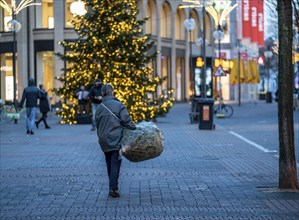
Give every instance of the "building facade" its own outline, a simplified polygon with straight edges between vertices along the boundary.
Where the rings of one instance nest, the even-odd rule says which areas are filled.
[[[194,94],[196,81],[194,71],[194,64],[190,61],[190,57],[196,60],[196,57],[203,56],[203,45],[198,45],[198,39],[202,37],[204,27],[206,34],[206,57],[211,60],[219,55],[218,47],[217,43],[213,37],[213,33],[216,29],[213,19],[208,13],[202,14],[202,8],[181,8],[183,1],[151,0],[138,0],[138,7],[140,11],[139,16],[140,19],[145,17],[149,18],[143,28],[145,33],[150,33],[155,43],[154,49],[160,52],[157,57],[154,67],[156,74],[167,77],[167,79],[158,93],[166,92],[170,88],[174,89],[174,96],[177,101],[188,101]],[[24,9],[15,17],[21,23],[22,28],[16,35],[16,99],[20,100],[23,89],[27,86],[28,78],[33,77],[37,84],[44,84],[48,90],[60,86],[60,82],[54,78],[62,74],[66,64],[55,55],[57,53],[64,53],[64,49],[58,42],[75,39],[78,37],[73,30],[70,21],[74,18],[70,10],[71,4],[76,0],[39,0],[41,6],[31,6]],[[13,35],[7,24],[11,19],[11,15],[0,7],[0,57],[1,87],[0,96],[3,101],[11,101],[13,98],[13,73],[12,69],[13,61]],[[226,19],[224,32],[225,36],[221,43],[221,54],[222,58],[232,58],[236,42],[236,29],[230,27],[235,25],[236,21],[236,13],[232,13]],[[222,81],[223,95],[223,99],[232,99],[232,96],[228,77],[223,77]],[[184,25],[184,21],[190,17],[194,19],[196,24],[192,31],[187,31]],[[215,80],[212,74],[212,63],[206,70],[216,92]],[[51,93],[52,98],[52,104],[58,101],[58,97]],[[10,0],[7,0],[8,5],[11,6]],[[203,15],[206,22],[203,25]]]

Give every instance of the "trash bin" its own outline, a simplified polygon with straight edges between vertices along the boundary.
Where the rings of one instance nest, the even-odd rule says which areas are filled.
[[[213,122],[214,104],[214,99],[208,98],[201,98],[198,100],[199,108],[199,129],[210,130],[214,130],[215,128],[215,126]]]

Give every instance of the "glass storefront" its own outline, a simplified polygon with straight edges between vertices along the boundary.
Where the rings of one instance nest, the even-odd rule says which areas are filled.
[[[185,95],[185,75],[183,71],[184,71],[184,59],[180,57],[177,57],[176,60],[176,78],[175,80],[176,84],[175,97],[177,101],[182,101],[184,99]]]
[[[12,53],[2,53],[4,54],[0,54],[0,63],[1,83],[1,98],[3,102],[6,101],[13,101],[14,84],[13,83],[13,69],[12,65],[13,61],[12,57],[13,57]],[[16,66],[16,74],[17,74],[18,71]],[[16,76],[16,80],[18,77]],[[17,97],[18,99],[18,95],[17,93]],[[18,81],[15,82],[18,83]]]
[[[168,89],[170,88],[171,82],[170,83],[171,79],[171,78],[169,74],[170,72],[170,57],[166,56],[162,56],[162,61],[161,65],[162,71],[162,76],[160,77],[167,78],[163,81],[162,86],[162,88],[163,92],[167,94]]]
[[[42,19],[36,19],[36,28],[53,29],[54,27],[54,13],[53,0],[42,0],[41,3],[43,5],[35,7],[36,13],[36,17]]]
[[[46,88],[48,90],[48,94],[50,98],[54,95],[52,91],[50,90],[54,88],[54,56],[55,56],[53,51],[43,51],[41,52],[37,52],[36,56],[37,70],[37,80],[36,78],[37,86],[38,86],[41,84],[43,84]]]

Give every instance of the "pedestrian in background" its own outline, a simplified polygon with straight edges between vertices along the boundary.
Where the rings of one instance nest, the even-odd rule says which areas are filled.
[[[92,106],[92,126],[91,131],[94,131],[95,129],[96,124],[95,119],[95,113],[98,105],[101,104],[102,100],[102,91],[101,93],[102,85],[102,81],[100,79],[96,79],[95,82],[95,84],[90,88],[89,95],[90,100],[91,98]]]
[[[78,89],[76,93],[76,97],[78,100],[79,107],[79,111],[78,113],[82,115],[83,114],[88,114],[89,112],[88,105],[89,95],[88,97],[89,93],[89,92],[85,90],[85,86],[83,85],[81,85],[79,89],[79,91]]]
[[[26,87],[23,91],[21,102],[19,107],[22,108],[25,101],[26,101],[25,108],[26,106],[26,124],[27,134],[31,134],[32,135],[34,134],[33,129],[34,131],[34,126],[36,114],[36,109],[38,105],[38,100],[41,96],[41,94],[39,90],[35,85],[35,82],[33,78],[29,78],[28,83],[28,87]]]
[[[120,196],[119,193],[118,181],[119,177],[121,162],[121,157],[119,153],[120,147],[120,143],[122,135],[123,129],[125,127],[129,129],[135,130],[136,127],[131,118],[125,106],[119,101],[114,97],[114,91],[113,86],[109,84],[105,84],[102,88],[103,101],[102,104],[98,105],[96,112],[96,121],[98,140],[101,148],[105,155],[107,170],[109,181],[109,195],[116,198]]]
[[[47,122],[47,114],[50,110],[50,103],[49,99],[48,94],[43,84],[39,85],[40,92],[41,94],[40,101],[39,105],[40,111],[42,114],[41,118],[36,122],[35,122],[37,129],[38,127],[40,122],[43,121],[44,124],[46,129],[50,129],[50,127]]]

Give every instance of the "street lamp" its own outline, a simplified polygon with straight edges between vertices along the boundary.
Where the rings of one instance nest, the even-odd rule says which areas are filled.
[[[221,68],[221,61],[220,63],[221,57],[221,40],[225,39],[224,38],[224,34],[221,28],[220,24],[218,24],[218,28],[215,32],[214,30],[213,36],[217,41],[218,39],[218,51],[219,67],[217,68]],[[219,108],[220,110],[218,115],[217,113],[217,117],[222,117],[225,116],[221,114],[222,106],[221,108],[222,102],[222,95],[221,74],[219,76]]]
[[[80,0],[72,2],[70,6],[70,10],[73,15],[77,15],[82,16],[87,12],[85,8],[85,3]]]
[[[269,89],[270,85],[269,80],[270,82],[270,60],[273,55],[273,52],[269,50],[267,51],[265,51],[264,54],[265,58],[267,58],[267,86],[266,99],[266,103],[272,103],[272,93]]]
[[[218,28],[213,34],[214,38],[218,39],[219,55],[219,62],[221,57],[220,54],[220,41],[224,38],[224,34],[222,30],[221,29],[221,24],[223,25],[225,22],[226,17],[237,7],[237,3],[236,3],[232,5],[232,1],[224,1],[226,2],[221,4],[214,1],[214,6],[209,7],[206,9],[207,11],[212,17],[215,23],[215,27],[216,25]],[[220,103],[221,105],[221,101],[220,99]],[[220,92],[221,94],[221,89]]]
[[[13,103],[17,111],[16,90],[17,92],[16,77],[16,33],[18,33],[21,29],[21,25],[16,19],[16,15],[22,10],[27,7],[37,5],[41,5],[41,3],[31,3],[35,0],[21,0],[21,1],[17,7],[16,2],[16,0],[11,0],[11,8],[4,0],[0,0],[0,7],[1,7],[8,12],[12,16],[12,20],[7,23],[9,29],[12,31],[13,35],[13,62],[12,66],[13,72]],[[17,120],[15,120],[15,123],[17,123]]]
[[[197,0],[183,0],[181,1],[188,3],[192,3],[189,5],[184,5],[179,7],[182,8],[202,8],[202,13],[203,27],[202,42],[206,42],[206,23],[205,19],[206,11],[206,7],[211,7],[212,3],[212,0],[201,0],[203,1]],[[200,93],[202,98],[206,98],[206,45],[207,44],[203,43],[203,48],[202,52],[203,60],[203,69],[201,77],[201,89]]]
[[[190,17],[184,21],[184,25],[186,29],[189,33],[190,38],[189,42],[190,48],[189,63],[190,67],[189,73],[190,71],[190,75],[193,75],[191,74],[193,70],[192,61],[192,43],[191,32],[195,27],[195,21],[192,17],[191,19],[191,10],[190,12]]]

